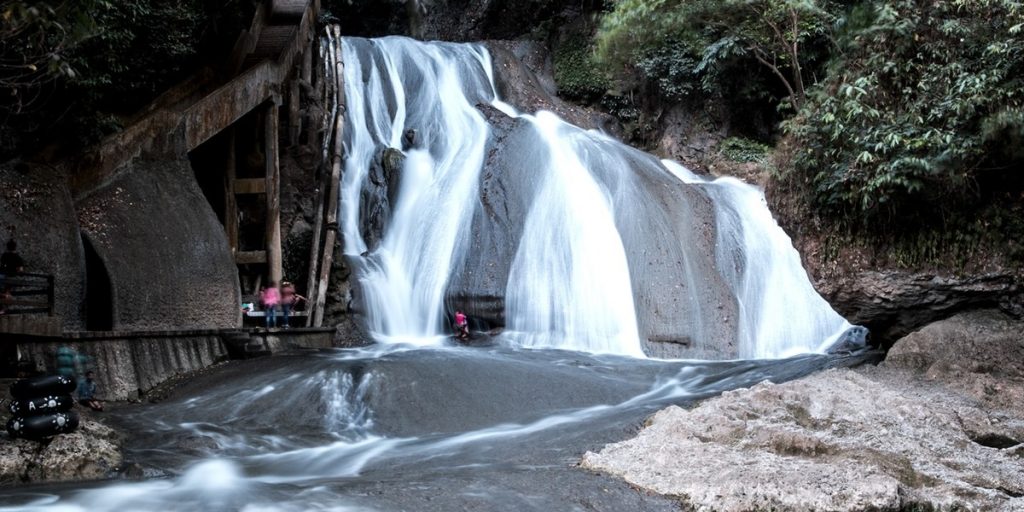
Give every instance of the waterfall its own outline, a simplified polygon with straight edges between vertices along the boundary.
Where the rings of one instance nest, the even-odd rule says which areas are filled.
[[[436,345],[444,340],[453,303],[470,304],[470,314],[505,326],[501,341],[515,346],[556,348],[639,357],[678,353],[701,356],[768,358],[820,350],[847,325],[812,288],[787,237],[773,221],[758,190],[734,180],[702,181],[674,162],[663,162],[599,133],[579,128],[546,111],[523,115],[498,99],[490,54],[482,45],[420,42],[392,36],[372,40],[350,38],[329,41],[344,61],[345,129],[340,221],[347,257],[353,261],[369,329],[377,340]],[[485,309],[486,301],[502,304],[496,312]]]
[[[714,198],[718,231],[717,256],[720,268],[738,299],[740,310],[740,353],[753,358],[770,358],[826,349],[837,336],[852,325],[835,313],[829,304],[814,291],[790,239],[772,217],[762,191],[735,178],[722,178],[712,181],[702,179],[674,161],[663,160],[664,165],[684,182],[701,186]]]
[[[487,53],[479,46],[448,44],[424,44],[403,38],[393,37],[369,41],[344,39],[342,45],[347,112],[345,149],[346,155],[341,197],[341,216],[347,256],[359,256],[369,249],[360,231],[359,204],[370,164],[380,147],[401,148],[406,125],[416,129],[417,144],[408,150],[401,176],[401,187],[392,217],[379,247],[367,256],[360,280],[370,329],[376,336],[418,344],[442,331],[444,293],[454,258],[464,251],[488,130],[486,122],[473,105],[495,97],[488,75],[490,64]]]

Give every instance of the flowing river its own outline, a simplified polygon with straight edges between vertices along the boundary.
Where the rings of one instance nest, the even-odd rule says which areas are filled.
[[[857,363],[860,358],[810,355],[781,360],[712,362],[648,360],[547,349],[521,350],[497,346],[424,348],[388,344],[369,349],[305,352],[230,364],[180,387],[172,398],[159,404],[121,406],[104,417],[129,434],[125,459],[139,465],[144,478],[69,485],[42,485],[3,489],[0,510],[79,511],[155,511],[232,510],[257,511],[364,510],[677,510],[672,501],[646,495],[611,477],[593,474],[575,467],[583,452],[632,436],[646,416],[669,404],[688,405],[700,399],[769,379],[779,383],[827,367]]]

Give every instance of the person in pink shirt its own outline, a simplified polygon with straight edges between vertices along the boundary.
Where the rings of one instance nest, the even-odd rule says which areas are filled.
[[[469,339],[468,322],[466,315],[460,310],[456,310],[455,315],[455,324],[456,336],[460,339],[465,340]]]
[[[276,316],[278,307],[281,302],[281,295],[276,281],[272,281],[261,293],[261,301],[264,307],[267,328],[271,328],[276,326]]]

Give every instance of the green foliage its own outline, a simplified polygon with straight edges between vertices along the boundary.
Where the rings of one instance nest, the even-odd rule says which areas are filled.
[[[173,2],[154,0],[84,0],[73,2],[42,2],[51,7],[26,26],[31,28],[18,33],[3,32],[2,48],[43,48],[38,38],[48,43],[43,50],[51,61],[60,63],[59,68],[24,89],[24,96],[34,98],[30,109],[25,101],[17,109],[7,108],[13,113],[0,130],[0,156],[36,150],[57,140],[66,146],[74,147],[90,143],[119,128],[117,118],[134,112],[202,64],[203,54],[207,52],[222,56],[252,10],[247,8],[248,0],[231,0],[224,2],[204,2],[200,0],[177,0]],[[0,12],[16,17],[18,7]],[[5,2],[4,9],[23,2]],[[25,39],[30,32],[36,39]]]
[[[741,137],[729,137],[722,141],[718,147],[719,150],[724,157],[732,161],[741,163],[760,162],[764,162],[771,150],[770,146],[752,140]]]
[[[832,4],[826,0],[623,0],[615,4],[615,9],[602,18],[597,38],[597,56],[611,74],[628,83],[635,70],[639,71],[645,80],[655,82],[664,97],[674,100],[698,90],[707,93],[731,89],[737,80],[748,80],[756,68],[768,72],[785,91],[790,103],[800,105],[805,93],[806,69],[813,70],[820,55],[815,49],[827,46],[827,37],[834,19]]]
[[[984,190],[991,179],[1020,187],[1020,141],[1024,132],[1024,40],[1021,29],[1024,18],[1020,2],[1005,0],[963,0],[936,3],[923,0],[889,0],[865,5],[851,12],[839,41],[840,46],[825,81],[810,96],[810,102],[785,126],[796,148],[791,172],[785,177],[800,184],[818,209],[865,222],[897,218],[907,221],[950,222],[940,214],[991,191]]]
[[[32,107],[40,98],[40,89],[56,80],[76,77],[76,71],[67,59],[67,54],[96,30],[90,12],[105,2],[91,0],[64,2],[45,0],[31,3],[20,0],[0,1],[0,17],[3,23],[0,27],[0,92],[0,113],[17,114]]]
[[[582,35],[575,35],[568,38],[559,45],[555,52],[554,59],[554,77],[559,89],[559,94],[570,99],[592,101],[598,98],[606,92],[609,86],[609,82],[593,59],[593,52],[587,40]]]

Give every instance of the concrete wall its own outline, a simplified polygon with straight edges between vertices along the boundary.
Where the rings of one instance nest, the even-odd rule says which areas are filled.
[[[63,175],[50,166],[21,164],[16,166],[0,166],[0,252],[6,243],[12,226],[18,246],[18,252],[26,262],[25,272],[51,274],[55,276],[55,315],[60,316],[63,329],[74,330],[84,328],[83,310],[85,263],[74,205]]]
[[[183,331],[177,332],[119,333],[115,332],[90,334],[86,337],[61,341],[21,342],[18,346],[21,357],[35,362],[38,370],[50,373],[56,371],[55,356],[58,347],[67,346],[81,356],[76,366],[79,372],[93,369],[98,385],[98,394],[99,399],[119,401],[136,399],[166,381],[185,374],[211,366],[228,358],[227,350],[218,331]]]
[[[241,326],[240,298],[237,270],[222,226],[197,184],[189,162],[183,160],[134,161],[108,182],[78,201],[79,221],[83,232],[102,261],[110,278],[114,330],[135,329],[142,330],[231,328]]]

